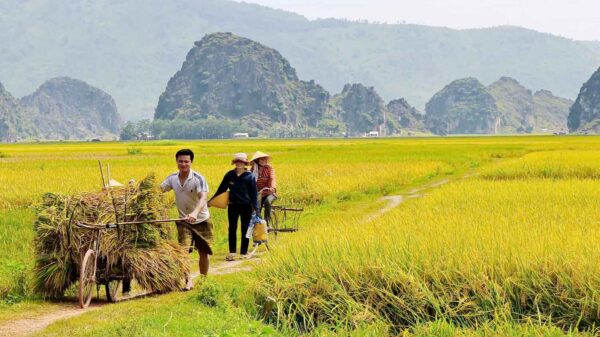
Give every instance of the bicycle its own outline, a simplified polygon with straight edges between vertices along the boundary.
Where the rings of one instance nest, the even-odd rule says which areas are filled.
[[[299,230],[299,218],[304,209],[300,208],[295,208],[275,205],[271,205],[270,220],[267,224],[266,233],[265,233],[263,228],[260,233],[253,233],[253,238],[254,242],[252,251],[248,255],[253,256],[256,252],[259,246],[264,243],[268,251],[270,250],[266,234],[271,233],[276,237],[278,232],[295,232]],[[270,188],[263,188],[257,194],[257,198],[260,205],[262,192]],[[256,237],[260,237],[260,239],[256,241]],[[262,210],[262,204],[260,209]]]
[[[303,211],[303,208],[292,207],[288,207],[281,205],[271,205],[270,220],[267,224],[269,233],[274,233],[275,237],[279,232],[295,232],[299,230],[299,220],[300,216]],[[261,201],[262,192],[270,188],[262,188],[258,193],[259,205]],[[276,201],[277,199],[273,200]]]

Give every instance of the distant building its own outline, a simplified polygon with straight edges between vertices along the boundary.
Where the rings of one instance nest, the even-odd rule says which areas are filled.
[[[233,136],[233,138],[249,138],[249,134],[247,133],[234,133]]]
[[[154,140],[155,138],[151,133],[147,132],[140,132],[142,133],[138,133],[136,137],[138,141],[139,140],[143,140],[147,141],[150,140]]]
[[[366,135],[369,137],[379,137],[380,133],[377,131],[371,131]]]

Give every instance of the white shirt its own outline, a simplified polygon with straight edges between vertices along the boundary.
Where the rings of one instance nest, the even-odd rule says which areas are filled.
[[[179,171],[168,176],[159,187],[164,191],[174,190],[176,197],[176,203],[180,216],[184,217],[191,213],[195,208],[200,198],[200,192],[208,192],[208,184],[203,176],[196,172],[190,170],[189,175],[182,186],[179,179]],[[207,205],[205,204],[198,214],[195,223],[199,223],[207,220],[210,217]]]

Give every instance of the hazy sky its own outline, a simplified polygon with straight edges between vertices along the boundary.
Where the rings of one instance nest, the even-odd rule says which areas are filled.
[[[318,18],[345,18],[394,23],[401,22],[456,28],[474,28],[507,25],[520,26],[579,40],[600,40],[600,0],[572,0],[568,1],[546,0],[417,0],[410,1],[398,0],[368,0],[364,1],[354,0],[245,0],[245,2],[255,3],[298,13],[311,19]]]

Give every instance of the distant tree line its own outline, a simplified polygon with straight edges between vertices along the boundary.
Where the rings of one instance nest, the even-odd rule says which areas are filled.
[[[242,132],[247,133],[251,137],[290,138],[323,137],[340,137],[345,135],[346,126],[339,121],[324,119],[317,128],[303,127],[295,127],[278,123],[272,123],[268,128],[252,126],[246,121],[219,119],[210,115],[209,118],[191,121],[182,119],[164,120],[153,120],[145,119],[134,122],[129,120],[122,129],[120,136],[120,140],[131,140],[146,139],[147,134],[156,139],[221,139],[232,138],[234,133]]]

